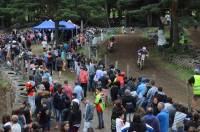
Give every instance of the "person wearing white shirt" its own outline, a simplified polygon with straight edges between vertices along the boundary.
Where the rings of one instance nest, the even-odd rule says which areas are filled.
[[[124,113],[120,113],[122,114],[117,118],[116,119],[116,132],[121,132],[122,129],[125,124],[124,123]]]
[[[21,132],[21,127],[19,123],[18,122],[18,116],[16,115],[12,115],[11,119],[12,121],[11,128],[12,132]]]

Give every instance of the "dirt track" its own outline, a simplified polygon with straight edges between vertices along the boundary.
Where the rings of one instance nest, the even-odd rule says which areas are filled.
[[[148,77],[156,81],[157,85],[163,87],[165,92],[175,100],[182,103],[186,104],[187,99],[186,94],[186,81],[184,82],[177,78],[175,71],[170,71],[166,70],[159,65],[159,60],[155,59],[151,57],[151,50],[153,47],[153,45],[136,34],[132,34],[130,35],[122,36],[118,36],[117,41],[118,41],[114,51],[113,52],[113,53],[108,54],[108,64],[115,64],[115,61],[118,61],[118,67],[125,71],[126,71],[127,67],[128,64],[130,68],[129,72],[131,76],[137,77],[143,75]],[[143,70],[141,71],[137,68],[136,63],[137,59],[137,55],[136,51],[144,45],[148,47],[149,50],[150,48],[150,55],[149,59],[145,62],[145,66]]]

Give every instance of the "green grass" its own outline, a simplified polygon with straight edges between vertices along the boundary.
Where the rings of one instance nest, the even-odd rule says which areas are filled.
[[[160,63],[159,64],[160,67],[173,72],[178,78],[184,81],[188,80],[188,78],[190,78],[193,74],[193,70],[189,69],[187,69],[179,65],[168,62],[167,60],[160,57],[160,54],[157,49],[154,48],[151,52],[151,57],[154,58],[155,61]]]
[[[164,68],[170,70],[175,71],[175,74],[176,72],[178,76],[181,80],[186,81],[188,79],[193,75],[193,71],[192,70],[186,69],[182,67],[175,64],[164,62]]]

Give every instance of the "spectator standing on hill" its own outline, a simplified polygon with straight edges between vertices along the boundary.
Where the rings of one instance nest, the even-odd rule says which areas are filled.
[[[34,113],[36,107],[35,104],[35,82],[32,80],[34,80],[33,76],[29,76],[29,80],[30,81],[26,82],[25,86],[27,90],[28,98],[28,102],[31,108],[31,112]]]
[[[12,132],[21,132],[22,131],[21,128],[20,124],[18,122],[18,116],[16,115],[12,115],[11,120],[11,128]]]
[[[68,83],[68,80],[65,80],[64,82],[64,86],[63,86],[65,93],[69,98],[71,100],[72,100],[72,96],[73,90],[72,86]]]
[[[195,74],[196,75],[193,75],[188,81],[188,83],[191,87],[192,85],[193,91],[192,89],[193,93],[194,101],[195,104],[194,104],[196,108],[197,104],[196,105],[197,101],[198,99],[199,101],[200,95],[200,69],[196,69],[194,70]]]
[[[96,69],[95,68],[95,64],[92,60],[89,65],[89,91],[94,91],[92,92],[96,91],[94,89],[94,80],[93,80],[95,75]]]
[[[118,118],[122,112],[125,113],[125,111],[126,111],[121,102],[121,100],[115,100],[114,105],[112,110],[111,121],[111,130],[112,132],[116,132],[116,118]]]
[[[148,103],[148,104],[151,103],[151,100],[152,102],[153,98],[158,91],[158,89],[155,85],[155,81],[152,80],[151,83],[151,87],[148,91],[147,94],[147,98],[146,96]]]
[[[64,94],[64,91],[62,91],[62,87],[59,83],[57,91],[54,96],[53,101],[53,105],[55,109],[56,115],[56,121],[57,123],[56,128],[58,128],[62,120],[62,113],[65,108],[69,108],[70,104],[70,101],[68,97]]]
[[[88,80],[89,74],[88,76],[87,68],[84,66],[82,66],[80,72],[79,77],[79,81],[81,85],[81,86],[83,89],[84,93],[84,97],[88,96],[87,95],[87,88],[88,84],[87,86],[88,82]]]
[[[82,117],[81,111],[79,107],[79,104],[75,102],[72,102],[72,106],[71,111],[69,117],[70,132],[78,132],[79,129],[81,125],[81,121]]]
[[[111,83],[111,81],[108,76],[106,71],[104,71],[103,74],[104,74],[99,80],[101,84],[102,91],[104,95],[105,103],[108,103],[109,87],[109,86]]]
[[[140,115],[136,113],[137,114],[134,114],[133,120],[130,125],[130,127],[128,131],[129,132],[135,132],[133,131],[140,132],[146,132],[147,129],[145,123],[142,122],[141,117]]]
[[[125,94],[122,98],[122,104],[123,106],[126,110],[125,114],[126,112],[125,118],[126,116],[126,121],[132,122],[131,121],[133,118],[133,113],[135,112],[136,108],[136,98],[134,98],[131,94],[130,90],[128,89],[125,90]]]
[[[160,102],[159,101],[157,108],[158,106],[158,110],[161,112],[157,114],[159,115],[156,116],[158,119],[160,123],[160,132],[168,132],[169,126],[169,114],[167,110],[164,110],[164,103]]]
[[[84,92],[82,88],[77,81],[76,83],[75,81],[75,85],[73,93],[75,93],[77,97],[77,98],[79,101],[80,102],[84,97]]]
[[[151,126],[154,130],[154,132],[160,132],[160,126],[159,121],[157,117],[153,115],[153,108],[152,107],[148,107],[147,109],[147,113],[146,114],[142,119],[144,122],[145,123]]]
[[[83,132],[87,132],[88,128],[92,127],[92,123],[94,111],[94,107],[93,104],[90,103],[89,100],[88,100],[84,98],[82,101],[85,106],[84,117],[84,125]]]
[[[104,124],[103,113],[105,109],[104,94],[103,96],[102,89],[101,88],[97,88],[96,91],[95,103],[97,112],[98,120],[99,124],[97,128],[97,129],[101,129],[104,128]]]

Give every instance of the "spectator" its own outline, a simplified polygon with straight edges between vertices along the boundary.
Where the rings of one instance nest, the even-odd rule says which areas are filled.
[[[165,103],[167,99],[167,97],[165,93],[163,92],[163,88],[162,87],[158,87],[158,92],[154,95],[157,97],[158,101],[158,102],[162,102]]]
[[[30,81],[26,82],[25,86],[26,86],[28,98],[28,102],[31,108],[31,112],[34,113],[36,105],[35,107],[35,82],[32,80],[34,80],[33,76],[29,76],[29,80]]]
[[[200,119],[199,121],[200,117],[199,114],[196,112],[194,112],[192,116],[192,119],[186,122],[185,123],[185,130],[188,131],[189,127],[191,127],[198,128],[198,127],[200,123]]]
[[[38,114],[39,121],[39,125],[40,124],[43,131],[50,131],[50,119],[51,115],[50,111],[48,107],[48,102],[43,101]]]
[[[173,104],[173,101],[171,97],[169,97],[168,96],[167,101],[164,105],[165,105],[165,108],[163,108],[169,112],[169,127],[171,128],[173,124],[174,120],[174,118],[176,110]]]
[[[72,87],[68,82],[68,80],[65,80],[64,83],[64,87],[63,85],[65,93],[69,98],[71,101],[72,99],[72,95],[73,91]]]
[[[134,113],[133,121],[131,122],[130,127],[128,131],[129,132],[134,132],[132,131],[141,132],[146,132],[147,128],[146,130],[146,126],[145,123],[142,122],[141,117],[140,115],[136,113],[135,115]]]
[[[169,113],[165,110],[164,109],[164,103],[160,102],[159,101],[157,108],[158,106],[158,110],[161,112],[157,114],[159,115],[156,116],[158,119],[160,123],[160,132],[168,132],[169,126]]]
[[[158,101],[157,97],[154,97],[152,102],[150,106],[153,108],[153,112],[155,112],[152,114],[157,115],[159,112],[158,107],[157,106],[159,102]]]
[[[69,122],[67,121],[66,121],[62,123],[61,128],[61,132],[69,132],[70,130]]]
[[[89,67],[89,91],[94,91],[92,92],[96,91],[94,89],[94,81],[93,83],[94,79],[93,81],[95,74],[95,69],[96,71],[95,66],[95,65],[93,61],[91,61]]]
[[[94,109],[93,105],[89,102],[90,101],[84,98],[82,101],[85,106],[84,119],[84,125],[83,132],[87,132],[88,128],[92,127],[92,123],[94,111]]]
[[[122,112],[118,115],[120,116],[116,118],[116,132],[121,132],[122,129],[125,124],[124,123],[124,113]]]
[[[108,101],[109,87],[109,86],[111,83],[111,81],[108,76],[106,71],[104,71],[103,74],[104,74],[99,80],[101,84],[102,91],[104,95],[105,103],[109,103],[106,101]]]
[[[69,108],[70,102],[69,98],[64,94],[62,90],[62,86],[60,85],[58,85],[58,89],[54,96],[53,103],[54,109],[55,107],[56,116],[56,120],[57,124],[55,128],[57,129],[62,120],[62,113],[65,108]]]
[[[96,91],[95,103],[97,112],[98,120],[99,124],[97,128],[97,129],[101,129],[105,127],[104,126],[103,111],[105,110],[105,104],[103,96],[104,96],[102,92],[102,89],[101,88],[97,88]]]
[[[125,109],[122,104],[121,101],[122,100],[117,100],[114,102],[114,106],[112,110],[111,121],[111,130],[112,132],[116,132],[116,118],[117,118],[121,115],[119,114],[123,112],[124,113],[125,113]]]
[[[30,128],[30,131],[33,132],[40,132],[40,127],[38,123],[37,122],[33,122]]]
[[[20,124],[18,122],[18,116],[16,115],[12,115],[11,120],[11,126],[12,132],[21,132],[22,131],[21,128]]]
[[[63,62],[60,56],[58,56],[57,60],[56,58],[56,63],[58,74],[59,79],[61,79],[61,75],[63,67]]]
[[[158,89],[155,85],[155,81],[152,80],[151,83],[151,87],[148,91],[147,94],[147,98],[146,96],[148,103],[149,104],[153,99],[153,98],[158,91]]]
[[[2,120],[3,126],[7,126],[7,125],[11,126],[11,119],[10,115],[6,114],[4,116],[3,114]]]
[[[175,114],[174,120],[172,128],[173,131],[177,131],[181,129],[181,131],[184,131],[184,128],[183,123],[185,119],[187,116],[184,112],[184,107],[182,105],[178,105],[177,110]],[[182,128],[180,128],[180,125],[182,125]],[[179,125],[179,129],[178,127]]]
[[[142,120],[145,121],[143,122],[151,126],[154,130],[154,132],[160,132],[159,119],[158,121],[157,116],[156,118],[153,114],[153,108],[152,107],[148,107],[147,110],[146,114],[143,118]]]
[[[126,110],[126,116],[125,114],[126,118],[126,121],[131,122],[131,120],[133,117],[133,113],[135,112],[136,108],[136,98],[134,98],[131,94],[130,90],[126,89],[125,92],[125,94],[122,98],[122,104],[123,106]]]
[[[110,94],[112,102],[113,102],[119,98],[120,94],[120,84],[117,80],[117,82],[114,82],[113,86],[111,86]]]
[[[76,93],[77,97],[77,98],[79,101],[80,102],[84,96],[84,93],[82,88],[77,81],[76,83],[75,81],[75,85],[73,93]]]
[[[192,85],[193,90],[193,94],[194,104],[193,103],[194,107],[197,107],[198,106],[197,101],[199,100],[200,92],[200,69],[198,68],[197,67],[194,71],[195,74],[188,80],[188,83],[191,87]]]
[[[70,131],[74,132],[78,132],[79,129],[81,124],[81,120],[82,116],[81,118],[82,114],[81,116],[81,111],[79,107],[79,104],[75,102],[72,102],[72,106],[71,111],[69,117],[69,119]]]
[[[145,79],[142,79],[141,83],[138,85],[136,92],[138,96],[138,99],[137,104],[140,108],[141,107],[143,102],[144,102],[144,96],[147,90],[147,88],[146,84]]]
[[[79,82],[80,82],[82,89],[83,87],[84,93],[84,97],[88,96],[87,95],[87,91],[88,77],[88,73],[86,67],[83,67],[82,65],[79,76]]]

